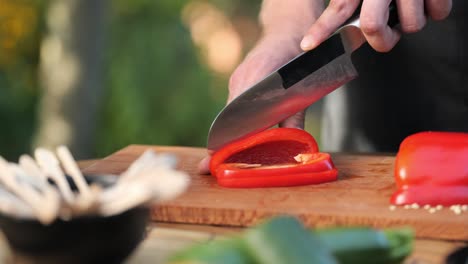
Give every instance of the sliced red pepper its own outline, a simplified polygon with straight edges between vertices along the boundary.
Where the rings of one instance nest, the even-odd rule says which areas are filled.
[[[395,162],[395,178],[397,190],[390,199],[391,203],[398,205],[412,204],[415,203],[422,205],[453,205],[468,204],[468,133],[446,132],[420,132],[407,137],[401,144]]]
[[[310,134],[303,130],[291,128],[276,128],[261,132],[255,135],[230,143],[213,154],[210,164],[210,172],[218,179],[218,184],[225,187],[246,188],[292,186],[321,183],[336,180],[338,174],[328,153],[319,153],[316,141]]]

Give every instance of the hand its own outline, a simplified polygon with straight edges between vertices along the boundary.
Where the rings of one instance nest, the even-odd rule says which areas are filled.
[[[300,53],[301,51],[299,44],[304,33],[320,14],[324,8],[322,0],[307,1],[301,0],[264,0],[262,6],[261,11],[259,16],[263,30],[263,36],[254,48],[249,53],[243,61],[234,72],[230,78],[228,103],[254,84],[285,63]],[[278,125],[285,127],[291,127],[304,128],[304,113],[301,112],[282,122]],[[209,174],[209,167],[210,157],[212,153],[208,153],[208,156],[199,163],[198,171],[202,174]]]
[[[386,52],[392,49],[400,39],[400,33],[387,25],[389,14],[389,5],[392,0],[363,0],[360,16],[361,28],[364,35],[371,47],[380,52]],[[446,18],[450,13],[452,6],[452,0],[396,0],[401,28],[404,33],[412,33],[420,31],[426,25],[426,15],[435,20],[441,20]],[[301,48],[304,50],[310,50],[314,48],[326,39],[353,14],[361,0],[330,0],[329,5],[315,23],[311,26],[301,42]]]
[[[229,83],[229,90],[228,103],[233,100],[242,93],[256,83],[297,55],[301,52],[299,45],[300,38],[292,38],[281,36],[264,37],[251,51],[237,68],[231,76]],[[280,123],[280,127],[287,127],[304,128],[304,122],[305,112],[300,112]],[[207,157],[200,162],[198,169],[200,173],[205,174],[209,173],[209,163],[210,157]]]
[[[229,84],[229,92],[228,103],[230,102],[250,87],[287,62],[299,54],[301,51],[298,44],[300,39],[289,38],[274,36],[262,40],[257,45],[248,55],[242,63],[238,67],[231,76]],[[299,113],[280,123],[280,126],[302,128],[304,127],[304,113]]]

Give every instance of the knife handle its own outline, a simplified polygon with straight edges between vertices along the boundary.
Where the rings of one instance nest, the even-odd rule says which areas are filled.
[[[398,25],[400,22],[399,23],[398,12],[396,2],[397,1],[393,0],[389,5],[389,16],[388,23],[386,24],[392,28]],[[352,15],[343,25],[343,26],[349,24],[358,19],[359,19],[362,5],[362,0]]]

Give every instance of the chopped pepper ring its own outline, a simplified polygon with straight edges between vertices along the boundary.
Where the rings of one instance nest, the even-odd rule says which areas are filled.
[[[303,130],[291,128],[277,128],[264,131],[257,134],[232,143],[222,148],[213,155],[210,165],[211,173],[218,179],[218,184],[225,187],[242,188],[271,187],[292,186],[321,183],[336,180],[338,173],[328,153],[319,153],[316,141],[310,134]]]

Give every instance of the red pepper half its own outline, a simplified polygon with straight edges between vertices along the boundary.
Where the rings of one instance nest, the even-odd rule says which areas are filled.
[[[395,178],[397,187],[397,191],[391,196],[391,203],[398,205],[412,204],[415,203],[421,205],[455,205],[468,204],[468,133],[444,132],[421,132],[408,136],[401,144],[395,162]]]
[[[338,173],[328,153],[319,153],[316,141],[310,134],[303,130],[291,128],[276,128],[261,132],[257,134],[231,143],[214,153],[210,163],[211,174],[216,176],[219,186],[239,188],[273,187],[292,186],[321,183],[336,180]]]

